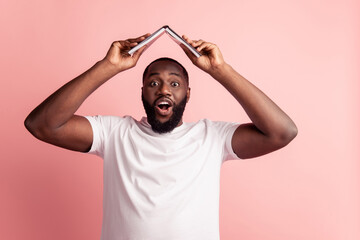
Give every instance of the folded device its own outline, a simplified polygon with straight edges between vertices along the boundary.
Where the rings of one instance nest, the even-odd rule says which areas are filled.
[[[180,45],[181,44],[182,44],[188,48],[196,57],[200,57],[201,55],[198,51],[183,39],[175,32],[168,26],[166,25],[156,31],[129,51],[127,52],[131,55],[143,46],[146,45],[148,47],[156,40],[162,35],[166,32],[174,41]]]

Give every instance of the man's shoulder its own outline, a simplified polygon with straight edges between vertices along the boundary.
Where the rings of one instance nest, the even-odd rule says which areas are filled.
[[[204,118],[194,122],[186,122],[187,129],[190,130],[190,129],[205,132],[213,132],[215,133],[226,132],[229,130],[235,129],[241,124],[234,122],[223,121],[208,119],[209,118]]]
[[[204,118],[202,119],[201,119],[196,122],[190,122],[187,124],[200,125],[214,126],[229,125],[235,125],[239,123],[229,121],[217,120],[213,120],[208,118]]]
[[[90,122],[98,125],[107,126],[111,126],[113,127],[120,124],[133,124],[137,122],[138,122],[134,117],[127,115],[123,116],[107,115],[97,115],[93,116],[86,116],[86,117]]]

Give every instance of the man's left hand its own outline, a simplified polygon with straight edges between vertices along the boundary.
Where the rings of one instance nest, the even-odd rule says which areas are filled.
[[[196,50],[202,54],[202,56],[198,57],[195,56],[186,46],[182,45],[180,45],[186,54],[193,63],[195,65],[204,71],[210,74],[211,75],[216,74],[216,73],[219,69],[225,65],[225,62],[219,48],[215,44],[199,39],[201,40],[192,40],[187,37],[188,36],[183,35],[183,39],[193,46]]]

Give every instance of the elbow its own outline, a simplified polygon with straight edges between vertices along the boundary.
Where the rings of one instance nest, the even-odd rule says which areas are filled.
[[[37,128],[36,129],[36,125],[30,115],[28,116],[27,116],[24,122],[24,125],[25,127],[30,133],[36,137],[37,134],[35,133],[39,132]]]
[[[296,125],[293,123],[291,124],[285,128],[283,130],[279,135],[277,139],[278,139],[278,143],[280,147],[283,147],[287,145],[296,137],[298,133],[298,129]]]
[[[25,119],[24,124],[25,128],[35,137],[39,139],[42,139],[43,134],[44,130],[38,122],[30,115]]]
[[[30,132],[31,132],[33,126],[32,125],[32,121],[29,114],[24,121],[24,125],[26,129]]]
[[[27,130],[36,138],[42,141],[47,142],[54,141],[59,135],[58,128],[54,127],[45,119],[34,114],[30,113],[24,121],[24,125]]]

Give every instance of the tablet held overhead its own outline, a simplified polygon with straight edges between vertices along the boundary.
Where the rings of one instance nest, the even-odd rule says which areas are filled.
[[[174,31],[168,26],[166,25],[156,31],[140,43],[130,50],[129,51],[128,53],[132,55],[132,54],[145,45],[148,47],[163,34],[166,33],[178,44],[182,44],[188,48],[196,57],[200,57],[201,55],[198,51],[183,39]]]

